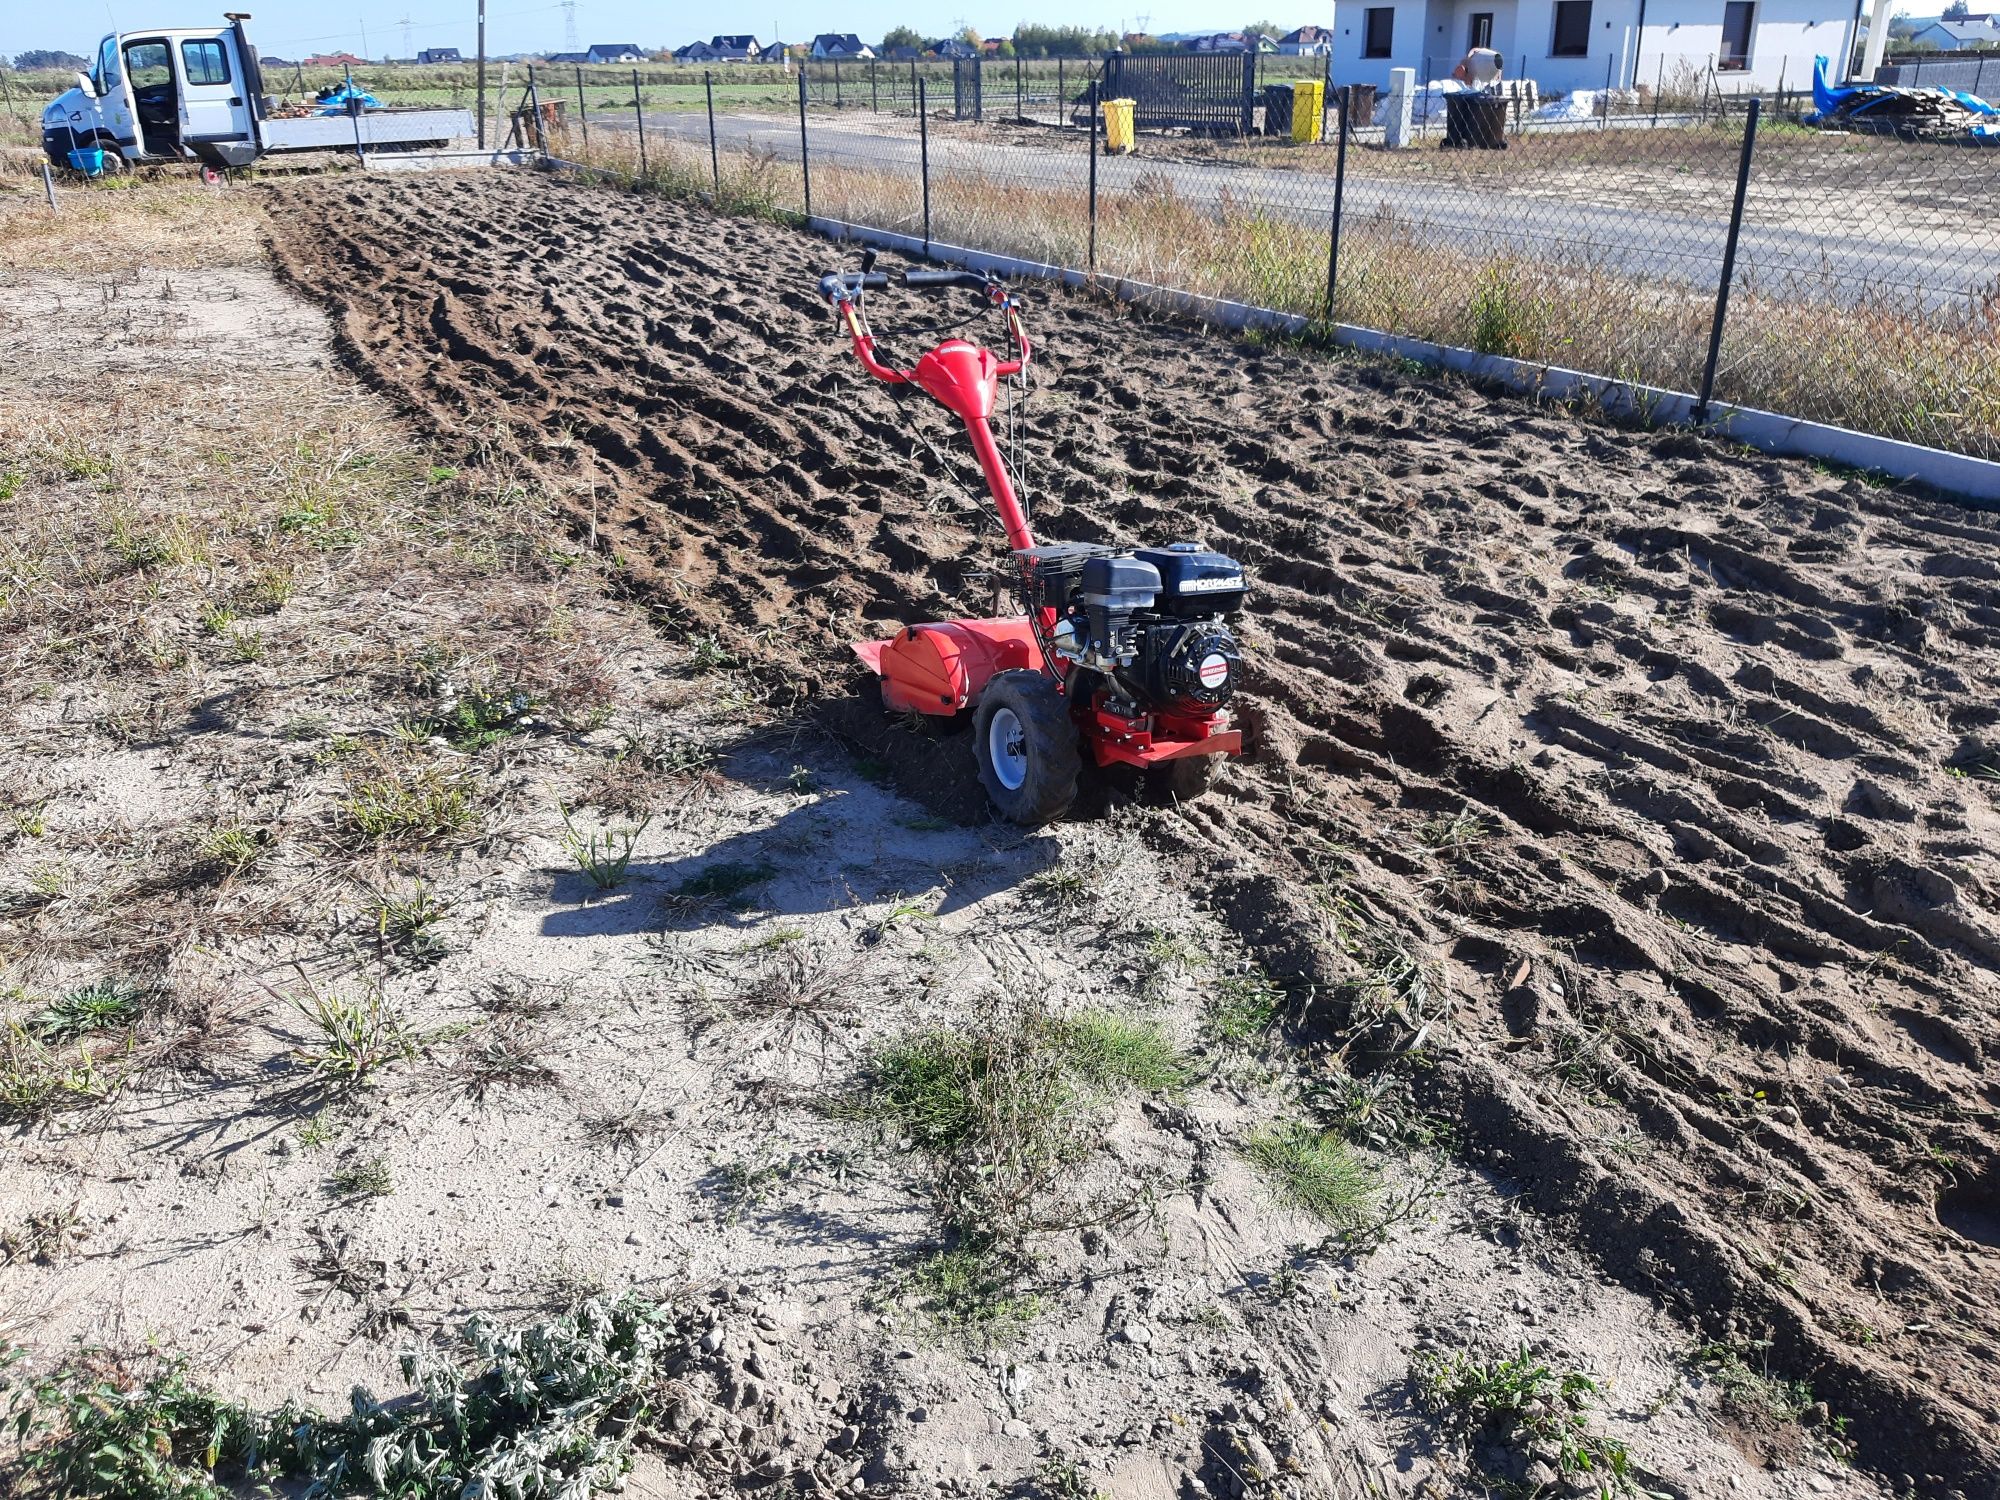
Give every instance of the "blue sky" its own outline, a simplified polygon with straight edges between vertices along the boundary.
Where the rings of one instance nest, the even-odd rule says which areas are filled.
[[[969,23],[984,34],[1005,35],[1022,20],[1137,29],[1142,15],[1150,32],[1230,28],[1265,18],[1287,27],[1330,19],[1332,5],[1322,0],[1294,11],[1226,0],[1097,0],[1037,7],[1001,0],[720,0],[704,6],[667,6],[642,0],[577,0],[576,22],[580,40],[677,46],[697,36],[750,31],[768,41],[775,25],[786,42],[804,39],[821,30],[854,31],[872,43],[888,28],[904,23],[930,34],[945,34]],[[428,46],[456,46],[470,54],[475,41],[474,0],[420,0],[249,0],[252,36],[262,50],[288,58],[314,51],[349,50],[365,56],[406,55],[402,21],[410,22],[409,51]],[[45,48],[88,54],[105,31],[150,26],[218,24],[230,0],[83,0],[73,12],[62,6],[31,6],[28,0],[0,0],[0,53]],[[548,0],[488,0],[489,49],[497,54],[562,48],[565,12]]]

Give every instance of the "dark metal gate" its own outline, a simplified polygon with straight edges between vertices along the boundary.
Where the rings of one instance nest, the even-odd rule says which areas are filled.
[[[1249,135],[1253,130],[1256,101],[1257,53],[1235,54],[1171,54],[1142,56],[1112,55],[1105,59],[1103,99],[1131,98],[1135,103],[1136,129],[1181,129],[1212,133]]]

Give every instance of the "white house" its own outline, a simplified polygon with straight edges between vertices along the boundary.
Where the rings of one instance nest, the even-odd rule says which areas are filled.
[[[861,42],[856,34],[823,33],[816,36],[811,46],[810,55],[814,60],[859,60],[872,59],[875,55],[873,49]]]
[[[1983,47],[2000,47],[2000,21],[1990,15],[1976,15],[1957,20],[1935,20],[1913,33],[1912,41],[1931,45],[1941,51],[1954,51]]]
[[[1471,46],[1489,46],[1502,53],[1508,78],[1535,80],[1543,94],[1595,88],[1649,86],[1715,70],[1722,88],[1810,87],[1814,56],[1830,58],[1837,75],[1850,52],[1858,17],[1853,0],[1335,0],[1332,71],[1335,84],[1370,83],[1386,90],[1391,68],[1411,67],[1419,79],[1444,79]]]
[[[1296,29],[1280,39],[1277,48],[1279,54],[1291,56],[1326,56],[1330,54],[1332,43],[1332,32],[1325,28],[1314,25],[1306,25]]]
[[[585,60],[591,64],[614,63],[632,63],[644,60],[644,53],[634,44],[592,44],[585,53]]]

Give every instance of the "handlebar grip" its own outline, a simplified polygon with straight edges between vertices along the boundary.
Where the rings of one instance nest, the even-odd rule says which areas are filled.
[[[903,276],[904,286],[912,288],[924,288],[957,286],[980,290],[986,289],[990,283],[988,277],[979,273],[961,270],[917,271],[906,271]]]

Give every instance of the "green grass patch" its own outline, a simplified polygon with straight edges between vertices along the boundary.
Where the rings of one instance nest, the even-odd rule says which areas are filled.
[[[60,1045],[92,1034],[131,1028],[140,1020],[148,989],[113,979],[104,979],[68,991],[45,1006],[31,1023],[37,1040],[46,1045]]]
[[[1040,1298],[1019,1288],[1021,1267],[1015,1258],[986,1245],[964,1244],[927,1255],[916,1263],[901,1280],[901,1289],[921,1313],[948,1329],[996,1340],[1020,1332],[1041,1312]]]
[[[774,877],[779,872],[774,865],[762,860],[755,862],[724,861],[716,863],[683,880],[676,889],[676,895],[686,901],[715,903],[739,909],[748,905],[747,892]]]
[[[1335,1226],[1352,1226],[1362,1221],[1380,1190],[1379,1173],[1355,1155],[1342,1137],[1300,1121],[1286,1121],[1257,1128],[1244,1144],[1243,1155],[1263,1173],[1284,1200]]]

